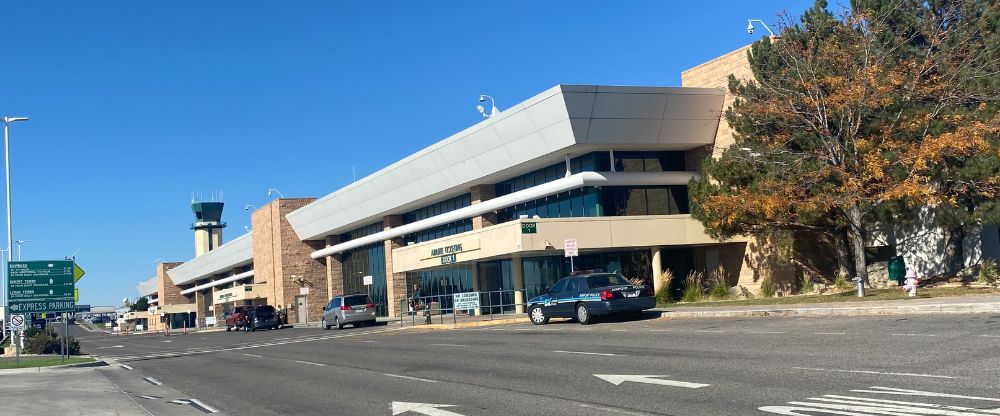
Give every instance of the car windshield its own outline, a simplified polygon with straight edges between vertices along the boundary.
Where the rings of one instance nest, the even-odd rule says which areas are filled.
[[[344,304],[347,306],[356,306],[365,305],[369,303],[367,295],[359,295],[357,296],[349,296],[344,298]]]
[[[630,283],[621,276],[617,274],[602,274],[598,275],[587,276],[588,287],[593,288],[620,285],[627,285]]]

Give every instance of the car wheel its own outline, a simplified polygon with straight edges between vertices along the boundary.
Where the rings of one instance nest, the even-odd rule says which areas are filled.
[[[276,330],[280,327],[276,324],[274,326],[273,324],[271,328],[272,330]]]
[[[593,317],[590,313],[586,305],[582,303],[577,305],[576,312],[576,317],[578,322],[582,325],[587,325],[592,323]]]
[[[549,322],[549,317],[545,315],[541,307],[536,305],[537,306],[532,306],[529,310],[529,317],[531,321],[534,325],[543,325]]]
[[[232,328],[228,326],[226,328],[226,332],[231,332]]]
[[[330,326],[326,324],[325,317],[321,319],[321,321],[322,328],[325,330],[329,330],[330,328]]]
[[[343,329],[344,325],[344,324],[339,321],[339,318],[335,317],[335,321],[334,323],[336,327],[338,330]]]

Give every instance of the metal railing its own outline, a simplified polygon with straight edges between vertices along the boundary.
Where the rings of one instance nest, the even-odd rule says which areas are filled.
[[[399,315],[400,325],[403,325],[407,316],[411,318],[411,325],[416,325],[419,317],[423,319],[423,324],[433,324],[436,316],[438,323],[444,324],[449,314],[453,325],[457,323],[459,315],[463,314],[470,317],[483,316],[488,316],[489,320],[493,320],[497,316],[524,314],[527,299],[525,290],[496,290],[498,291],[466,292],[461,294],[474,293],[478,295],[479,307],[460,307],[456,308],[454,300],[456,294],[446,294],[416,297],[400,301]],[[520,294],[520,302],[517,301]]]

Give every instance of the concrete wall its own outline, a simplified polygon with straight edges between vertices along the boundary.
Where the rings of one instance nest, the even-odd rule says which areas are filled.
[[[171,262],[167,263],[158,263],[156,266],[156,276],[158,299],[161,306],[190,303],[185,296],[180,294],[180,290],[169,277],[169,270],[182,264],[182,262]]]

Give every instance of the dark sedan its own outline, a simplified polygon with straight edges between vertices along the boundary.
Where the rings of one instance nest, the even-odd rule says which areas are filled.
[[[562,278],[544,294],[528,301],[528,314],[533,324],[538,325],[546,324],[550,318],[573,318],[585,325],[593,322],[594,317],[619,313],[641,314],[641,311],[655,307],[655,297],[653,291],[649,286],[633,285],[620,275],[615,273],[591,273]]]

